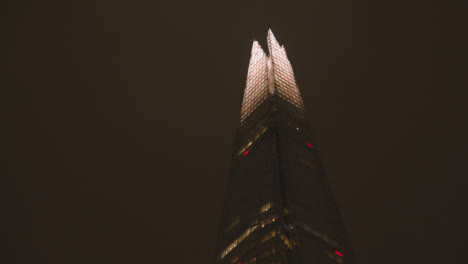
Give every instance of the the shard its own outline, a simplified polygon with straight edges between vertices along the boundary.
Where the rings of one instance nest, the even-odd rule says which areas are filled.
[[[316,144],[304,115],[304,105],[289,61],[284,48],[278,44],[272,32],[268,31],[268,43],[269,55],[265,54],[257,41],[253,42],[252,51],[242,105],[240,123],[236,138],[231,168],[220,226],[216,252],[216,264],[272,264],[289,263],[293,264],[354,263],[354,257],[345,233],[344,227],[317,152]]]

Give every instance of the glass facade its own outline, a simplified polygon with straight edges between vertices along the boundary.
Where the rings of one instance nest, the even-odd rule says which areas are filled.
[[[249,115],[254,111],[256,107],[260,104],[267,98],[268,94],[268,73],[267,64],[269,59],[268,58],[260,46],[257,41],[254,41],[251,54],[251,58],[249,66],[246,84],[241,112],[241,123]]]
[[[289,61],[284,48],[278,43],[270,30],[267,38],[269,55],[265,54],[258,43],[254,40],[242,105],[240,125],[236,137],[231,168],[220,226],[215,262],[220,264],[319,263],[354,263],[354,255],[349,245],[341,219],[320,162],[315,142],[310,129],[304,118],[304,105]]]

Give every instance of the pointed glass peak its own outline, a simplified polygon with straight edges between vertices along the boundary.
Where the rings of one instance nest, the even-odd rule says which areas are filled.
[[[259,43],[254,38],[252,46],[251,54],[253,54],[257,52],[260,52],[264,54],[264,52]]]
[[[268,35],[269,37],[273,37],[274,39],[274,35],[270,27],[268,30]]]
[[[287,57],[284,47],[279,45],[270,28],[268,31],[267,40],[269,55],[267,55],[256,40],[253,40],[251,55],[248,72],[241,113],[241,123],[259,106],[270,96],[277,94],[283,100],[301,113],[304,108],[301,96],[297,86],[292,67]]]
[[[274,51],[275,48],[279,48],[280,46],[273,33],[270,28],[268,31],[267,39],[269,52],[270,53],[270,57]]]

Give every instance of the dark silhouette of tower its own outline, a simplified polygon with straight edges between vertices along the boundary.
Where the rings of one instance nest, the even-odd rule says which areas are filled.
[[[326,177],[323,172],[311,131],[305,120],[303,102],[289,61],[284,48],[278,44],[270,29],[267,40],[270,55],[266,55],[258,43],[254,40],[241,112],[241,121],[235,144],[232,164],[221,222],[216,252],[216,263],[222,264],[305,263],[313,264],[332,263],[354,263],[353,253],[348,244],[343,225]]]

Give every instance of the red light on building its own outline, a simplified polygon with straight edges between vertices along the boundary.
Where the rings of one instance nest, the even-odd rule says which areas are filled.
[[[246,156],[249,152],[249,150],[246,150],[243,154],[243,156]]]
[[[334,253],[341,257],[342,257],[342,253],[338,251],[335,250]]]
[[[305,143],[311,148],[313,148],[313,145],[309,143]]]

